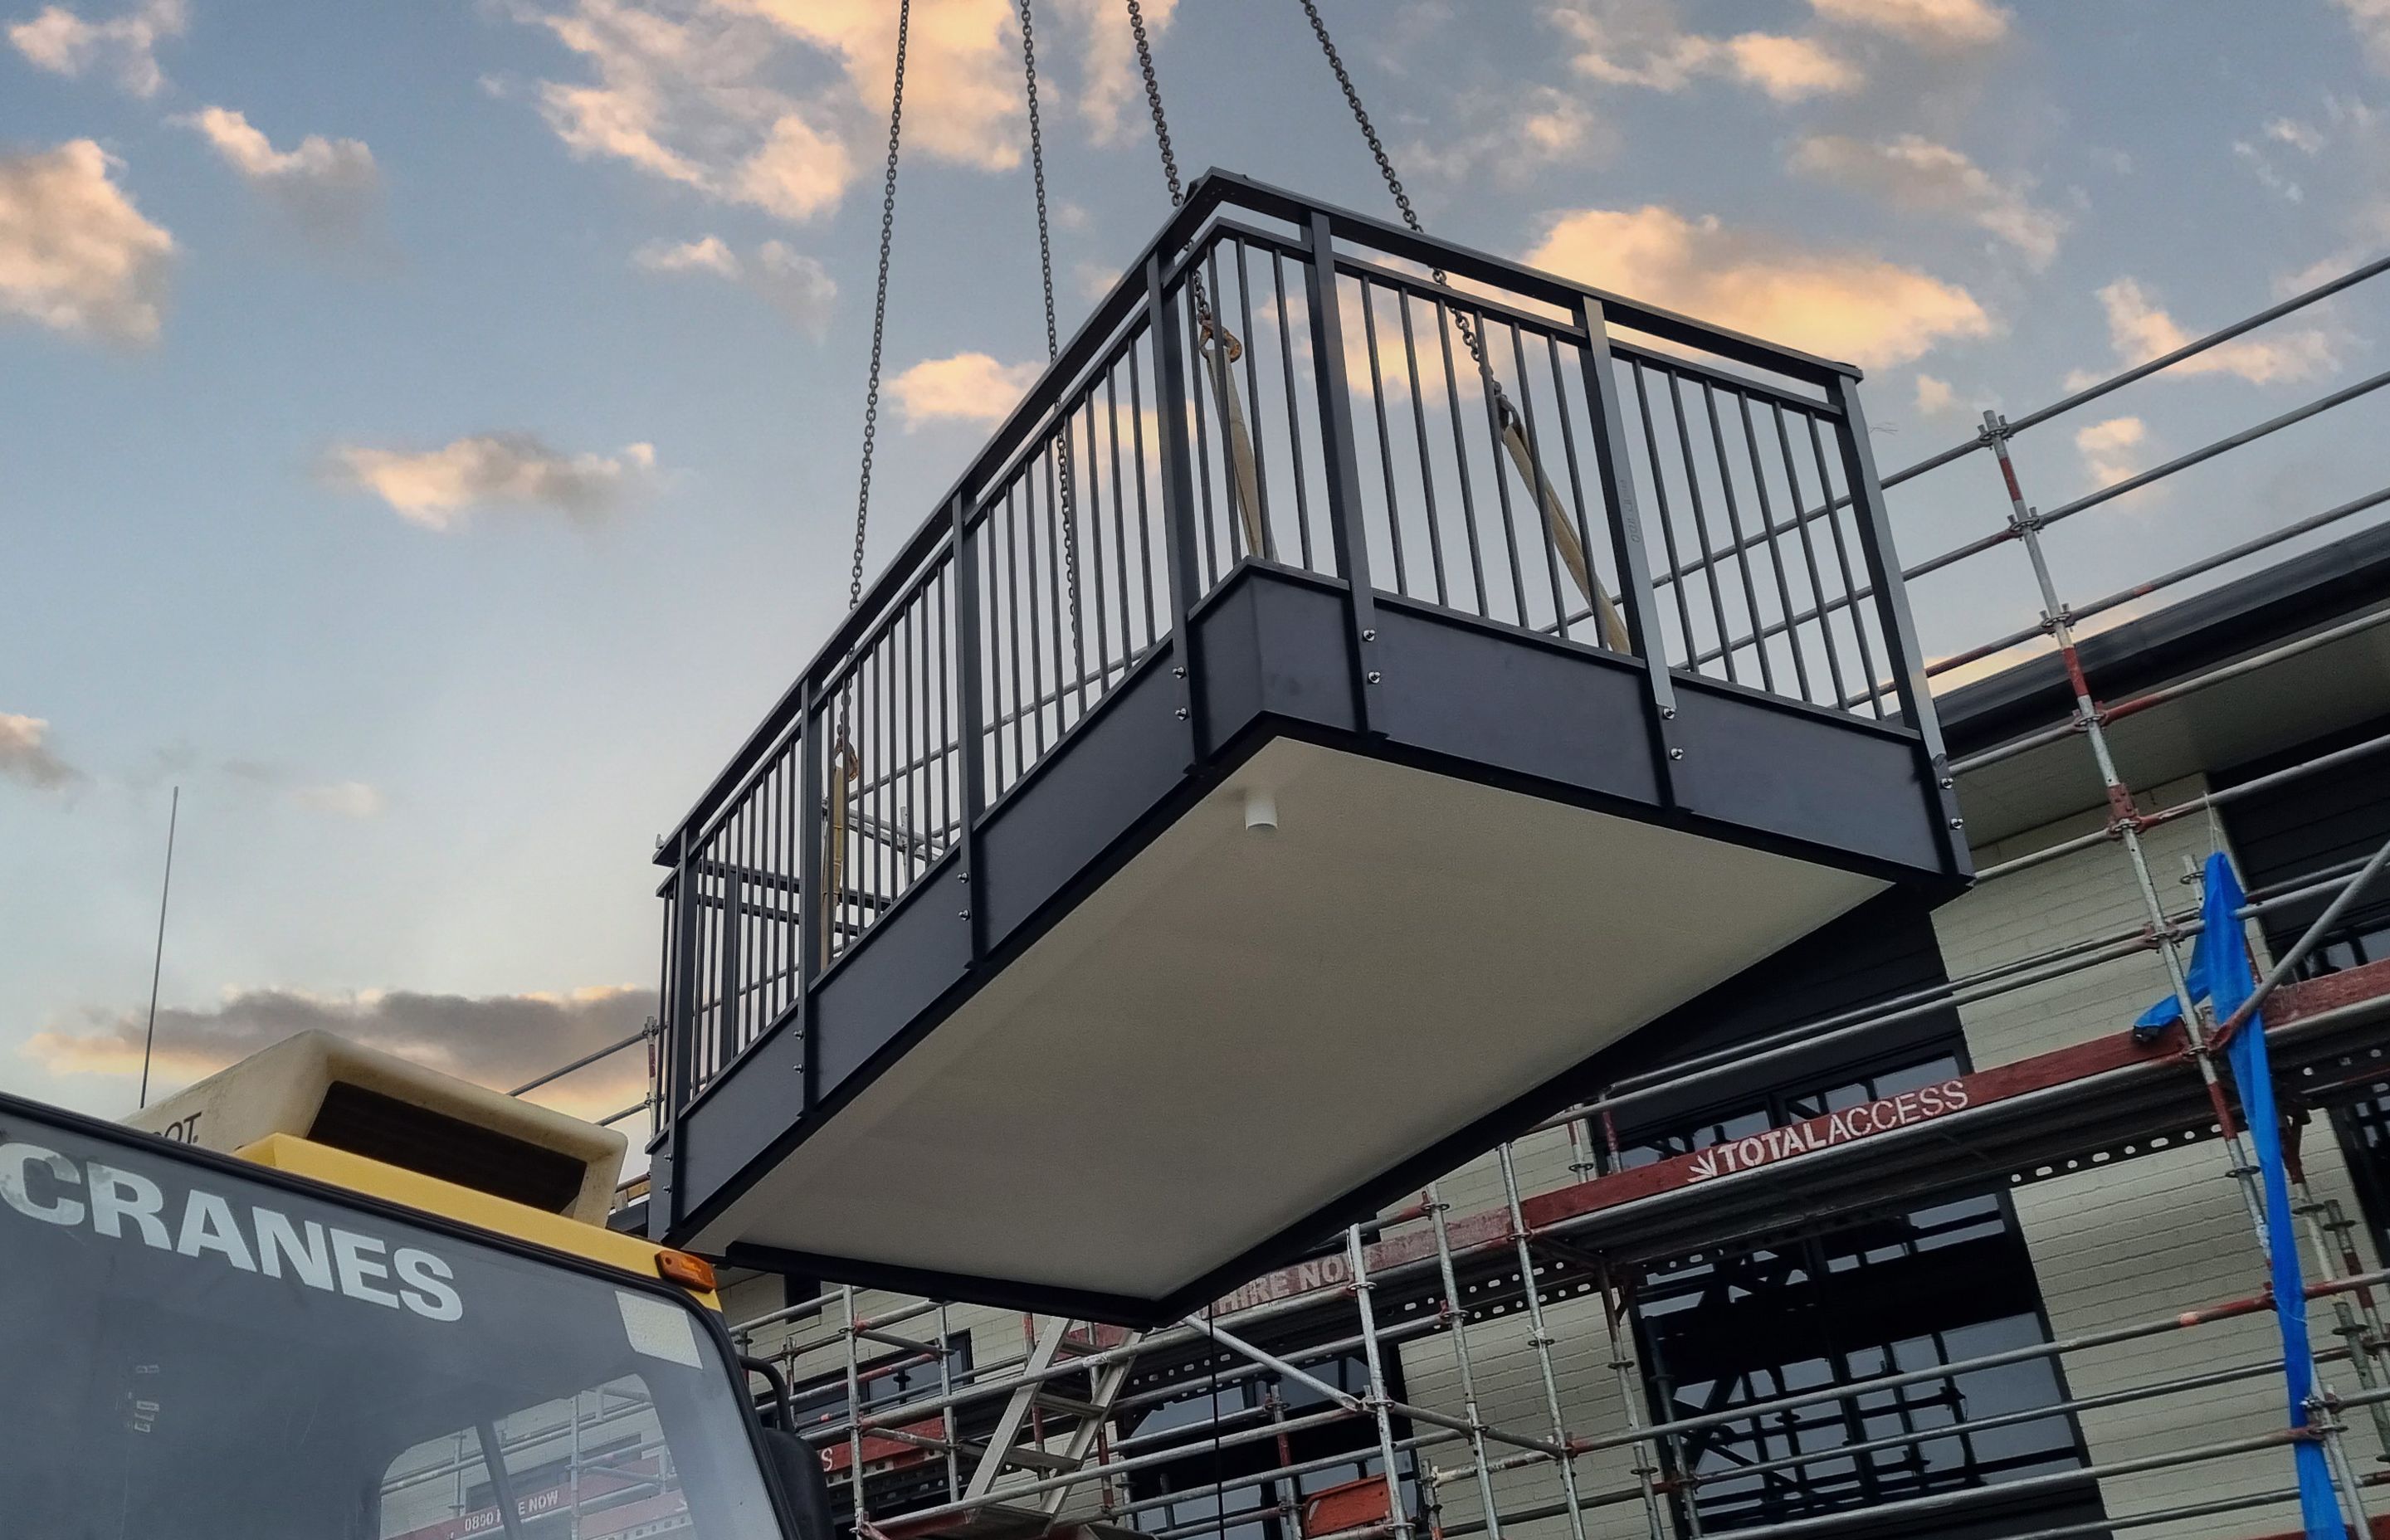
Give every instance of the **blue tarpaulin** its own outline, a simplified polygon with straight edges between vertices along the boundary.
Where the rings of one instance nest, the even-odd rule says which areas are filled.
[[[2314,1374],[2296,1235],[2261,1014],[2245,1022],[2227,1046],[2227,1060],[2238,1090],[2255,1158],[2260,1170],[2268,1224],[2271,1285],[2282,1345],[2292,1427],[2306,1428]],[[2218,1022],[2229,1020],[2255,991],[2255,977],[2239,911],[2245,896],[2225,853],[2211,854],[2204,878],[2203,931],[2197,941],[2187,979],[2194,1001],[2207,999]],[[2325,1451],[2313,1441],[2294,1445],[2305,1534],[2311,1540],[2346,1540],[2347,1534],[2332,1487]],[[2171,996],[2145,1011],[2135,1024],[2136,1035],[2150,1035],[2182,1020],[2179,1003]]]

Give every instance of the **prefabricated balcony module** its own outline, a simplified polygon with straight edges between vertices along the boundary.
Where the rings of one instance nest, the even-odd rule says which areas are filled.
[[[670,840],[652,1226],[676,1246],[816,1276],[1137,1323],[1179,1315],[1484,1149],[1601,1079],[1605,1049],[1697,1018],[1703,997],[1887,888],[1935,904],[1964,887],[1968,864],[1850,370],[1215,172],[1205,179]]]

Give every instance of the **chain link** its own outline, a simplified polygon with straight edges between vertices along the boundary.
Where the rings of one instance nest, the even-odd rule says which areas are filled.
[[[1162,164],[1173,209],[1183,204],[1182,186],[1162,99],[1150,41],[1139,0],[1125,0],[1150,117],[1155,129]]]
[[[1421,222],[1330,36],[1315,0],[1298,0],[1305,15],[1406,226],[1415,235],[1426,235]],[[1454,313],[1453,320],[1496,401],[1497,409],[1507,416],[1513,410],[1493,372],[1478,331],[1468,317]],[[1446,273],[1440,268],[1433,268],[1430,276],[1440,288],[1452,289]]]
[[[1150,113],[1154,126],[1163,171],[1173,209],[1182,206],[1185,195],[1163,103],[1150,40],[1143,17],[1140,0],[1125,0]],[[1188,276],[1189,293],[1196,315],[1199,338],[1226,335],[1216,323],[1199,272],[1190,264]]]
[[[862,444],[857,509],[850,578],[849,610],[858,607],[862,591],[867,520],[881,379],[887,299],[901,133],[901,124],[909,25],[910,0],[900,1],[890,123],[879,238],[877,279]]]
[[[1040,262],[1046,338],[1049,366],[1059,355],[1047,186],[1042,149],[1042,130],[1034,48],[1032,0],[1019,0]],[[1070,413],[1061,417],[1061,436],[1058,449],[1064,568],[1074,663],[1084,661],[1073,469],[1070,433]]]

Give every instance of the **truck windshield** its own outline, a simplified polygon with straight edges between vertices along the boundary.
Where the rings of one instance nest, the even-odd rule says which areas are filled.
[[[742,1392],[689,1302],[161,1154],[152,1146],[84,1135],[0,1103],[0,1381],[10,1407],[0,1488],[0,1532],[51,1540],[630,1540],[685,1534],[696,1540],[776,1540],[778,1534],[738,1399]]]

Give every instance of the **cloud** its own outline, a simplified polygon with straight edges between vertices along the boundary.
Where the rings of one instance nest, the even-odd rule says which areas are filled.
[[[2390,75],[2390,0],[2334,0],[2338,6],[2345,13],[2352,28],[2358,36],[2367,63],[2377,73]]]
[[[83,772],[61,758],[47,744],[48,722],[41,718],[0,712],[0,776],[43,790],[63,789],[84,780]]]
[[[1547,85],[1527,85],[1501,91],[1470,91],[1455,96],[1433,137],[1417,140],[1401,149],[1400,163],[1456,181],[1484,171],[1505,184],[1517,185],[1539,173],[1544,167],[1564,160],[1581,165],[1607,161],[1616,149],[1615,135],[1585,103],[1569,94]]]
[[[300,805],[317,811],[353,819],[368,819],[377,816],[387,808],[386,797],[378,789],[365,782],[352,780],[296,787],[290,795]]]
[[[675,274],[708,272],[734,279],[741,273],[741,264],[728,246],[716,236],[708,235],[696,241],[681,243],[651,242],[633,252],[633,264],[648,272]]]
[[[2262,132],[2267,138],[2291,147],[2310,157],[2318,155],[2328,142],[2328,136],[2321,129],[2283,117],[2276,117],[2263,125]]]
[[[590,68],[596,80],[540,82],[537,93],[545,121],[576,156],[613,159],[718,200],[751,204],[784,219],[808,220],[835,210],[854,171],[842,141],[821,126],[823,108],[802,103],[760,78],[776,54],[780,30],[758,19],[745,4],[623,0],[578,0],[569,9],[528,15]]]
[[[2089,424],[2076,430],[2073,441],[2095,483],[2102,487],[2121,481],[2142,469],[2137,451],[2146,438],[2145,424],[2137,417],[2122,417]]]
[[[2304,188],[2296,180],[2279,170],[2256,145],[2247,140],[2235,140],[2231,147],[2235,158],[2247,164],[2261,185],[2292,203],[2304,201]]]
[[[1098,144],[1117,143],[1124,124],[1140,133],[1148,121],[1142,109],[1142,78],[1135,56],[1134,37],[1123,6],[1111,0],[1062,0],[1059,8],[1081,29],[1080,52],[1081,83],[1076,104]],[[1150,45],[1157,42],[1175,18],[1176,0],[1147,0],[1141,8]],[[1124,112],[1132,100],[1140,104],[1137,111]]]
[[[1812,250],[1772,237],[1728,228],[1711,216],[1690,219],[1662,205],[1630,211],[1580,210],[1561,214],[1525,260],[1534,265],[1774,341],[1875,367],[1910,362],[1945,340],[1987,337],[1996,330],[1991,320],[1967,289],[1876,256],[1858,251]]]
[[[74,79],[96,66],[111,69],[122,89],[144,99],[155,95],[165,83],[153,51],[159,39],[182,34],[188,19],[182,0],[152,0],[123,15],[99,23],[88,21],[63,6],[50,6],[31,19],[13,23],[6,29],[9,41],[26,59],[40,69]]]
[[[1787,161],[1791,169],[1876,196],[1896,207],[1963,219],[2016,248],[2037,271],[2055,257],[2066,222],[2059,213],[2032,204],[2024,181],[2000,182],[1958,150],[1911,133],[1882,142],[1869,142],[1840,135],[1815,135],[1798,141]]]
[[[1934,377],[1921,373],[1915,379],[1915,398],[1917,410],[1922,415],[1934,416],[1949,410],[1954,404],[1956,394],[1950,383]]]
[[[915,364],[893,378],[888,385],[908,431],[929,422],[945,420],[988,423],[1004,417],[1042,373],[1044,366],[1034,361],[1004,366],[986,353],[972,352]]]
[[[1857,89],[1865,79],[1858,69],[1812,40],[1751,32],[1726,40],[1725,46],[1734,74],[1780,102],[1793,102],[1816,96],[1845,93]]]
[[[475,507],[515,507],[550,509],[586,522],[614,510],[652,474],[656,457],[650,443],[633,443],[611,456],[586,454],[569,457],[525,433],[483,433],[459,438],[439,448],[420,452],[354,446],[336,447],[325,466],[333,481],[379,496],[406,520],[441,532],[460,526]]]
[[[2222,343],[2165,370],[2169,376],[2231,374],[2255,384],[2303,379],[2336,367],[2339,362],[2329,337],[2320,330],[2306,328],[2278,332],[2270,338],[2244,337]],[[2133,277],[2121,277],[2098,291],[2118,366],[2131,367],[2174,351],[2195,340],[2165,310],[2159,307]],[[2067,389],[2081,389],[2103,377],[2077,370],[2068,377]]]
[[[904,130],[906,149],[984,171],[1010,170],[1022,161],[1025,117],[1017,25],[1011,0],[914,0],[909,25]],[[882,0],[721,0],[725,5],[760,16],[792,37],[835,58],[856,102],[884,117],[895,50],[895,11]]]
[[[687,243],[651,242],[633,252],[633,265],[652,273],[679,276],[709,275],[742,285],[769,302],[816,341],[825,334],[837,293],[837,285],[820,262],[777,240],[765,240],[745,260],[718,237],[710,235]]]
[[[599,986],[567,993],[471,996],[394,991],[326,996],[291,990],[252,989],[231,993],[214,1008],[161,1007],[157,1017],[155,1073],[171,1084],[188,1084],[301,1032],[318,1029],[498,1090],[508,1090],[573,1059],[633,1034],[656,1009],[652,989]],[[140,1073],[145,1031],[144,1012],[130,1010],[116,1014],[89,1011],[68,1022],[54,1021],[22,1044],[19,1052],[55,1074],[131,1078]],[[585,1115],[603,1116],[641,1097],[647,1081],[646,1058],[634,1047],[536,1095],[536,1098]]]
[[[379,171],[369,148],[363,141],[307,135],[290,151],[279,150],[238,111],[214,106],[175,121],[202,134],[222,159],[251,186],[274,199],[304,233],[337,243],[353,241],[372,220],[378,207],[379,191]]]
[[[1579,0],[1550,12],[1551,19],[1580,45],[1570,63],[1578,73],[1604,83],[1675,92],[1703,77],[1726,77],[1757,88],[1780,103],[1853,91],[1865,82],[1863,72],[1854,64],[1811,39],[1754,32],[1722,38],[1682,32],[1665,0]]]
[[[734,184],[737,198],[787,220],[801,222],[835,209],[854,172],[843,145],[815,129],[793,110],[776,118],[763,144],[741,164]]]
[[[1953,52],[1996,43],[2007,34],[2011,14],[1985,0],[1809,0],[1814,11],[1822,20],[1887,33],[1926,52]]]
[[[48,150],[0,155],[0,315],[15,314],[57,330],[126,343],[147,343],[158,335],[167,266],[175,246],[168,232],[146,219],[109,177],[117,162],[90,139],[77,139]]]

